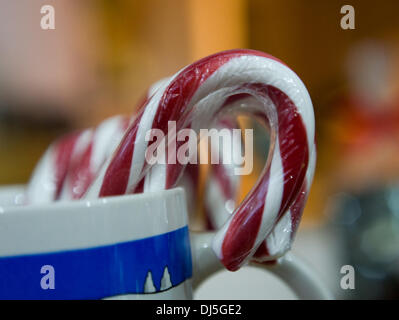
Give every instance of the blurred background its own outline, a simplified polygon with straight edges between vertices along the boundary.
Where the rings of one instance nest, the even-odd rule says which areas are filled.
[[[355,10],[355,30],[343,30],[340,26],[342,1],[292,0],[147,0],[143,1],[101,0],[0,0],[0,149],[3,155],[0,159],[0,184],[26,184],[38,159],[53,139],[65,132],[99,123],[104,118],[118,113],[130,114],[148,86],[158,79],[173,74],[186,65],[206,55],[230,48],[251,48],[267,52],[286,62],[304,81],[312,97],[316,115],[318,154],[316,175],[294,249],[313,265],[339,298],[398,298],[399,294],[399,22],[397,18],[399,2],[395,0],[371,1],[349,1]],[[221,273],[197,292],[197,298],[284,298],[291,297],[283,285],[267,278],[260,284],[256,271],[249,269],[238,272],[247,286],[233,274]],[[339,285],[341,265],[352,264],[356,271],[356,290],[342,290]],[[56,30],[41,30],[40,25],[42,5],[54,5]],[[254,174],[243,179],[242,198],[255,182],[263,163],[264,150],[260,150]]]

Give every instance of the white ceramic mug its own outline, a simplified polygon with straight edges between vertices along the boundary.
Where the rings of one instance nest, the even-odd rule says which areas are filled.
[[[214,272],[223,268],[210,246],[214,233],[189,233],[187,207],[184,190],[180,188],[152,193],[102,198],[91,201],[82,200],[41,205],[19,206],[23,189],[18,187],[0,189],[0,299],[100,299],[104,298],[119,299],[192,299],[192,291],[201,281]],[[330,294],[311,270],[291,254],[278,260],[274,265],[256,265],[270,271],[287,283],[300,298],[313,299],[322,299],[331,298]]]

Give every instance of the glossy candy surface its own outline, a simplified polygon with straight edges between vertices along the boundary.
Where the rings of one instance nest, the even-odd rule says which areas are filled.
[[[224,265],[230,270],[236,270],[251,258],[261,261],[273,260],[282,255],[289,249],[304,207],[314,173],[316,156],[313,107],[307,90],[296,74],[279,60],[267,54],[251,50],[230,50],[212,55],[187,66],[172,77],[157,84],[144,103],[138,114],[130,121],[122,121],[118,124],[113,123],[121,120],[111,120],[110,128],[87,133],[91,137],[84,147],[76,168],[72,170],[74,157],[69,150],[78,144],[79,137],[73,136],[45,156],[32,180],[29,199],[34,199],[36,187],[48,179],[49,175],[53,177],[54,185],[49,184],[53,196],[62,198],[64,181],[71,186],[72,196],[93,198],[142,192],[148,188],[152,190],[173,188],[178,184],[185,166],[178,163],[163,165],[151,165],[144,159],[148,143],[145,138],[147,130],[158,129],[167,134],[169,121],[176,121],[177,130],[189,128],[196,132],[211,125],[215,119],[240,111],[262,120],[271,129],[271,143],[268,160],[258,181],[247,196],[216,234],[213,244],[214,251]],[[107,140],[107,147],[95,149],[95,134],[105,137],[121,137]],[[49,156],[55,162],[56,170],[44,173]],[[149,182],[144,181],[147,176],[157,177]],[[102,160],[94,161],[93,152]]]

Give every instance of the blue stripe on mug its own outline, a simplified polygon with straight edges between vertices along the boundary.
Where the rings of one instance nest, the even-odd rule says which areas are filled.
[[[58,252],[6,257],[0,258],[0,299],[98,299],[123,294],[142,294],[151,289],[158,291],[167,289],[171,286],[176,286],[192,276],[192,266],[188,227],[186,226],[174,231],[148,238],[98,247]],[[44,265],[51,265],[54,269],[54,289],[43,289],[41,283],[42,278],[51,275],[41,274],[41,270]]]

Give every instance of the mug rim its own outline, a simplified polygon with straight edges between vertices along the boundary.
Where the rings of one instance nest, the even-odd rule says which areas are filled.
[[[45,203],[10,205],[3,206],[0,202],[0,220],[4,216],[11,214],[21,214],[27,211],[36,209],[51,210],[65,208],[75,209],[92,207],[105,206],[111,206],[114,204],[124,204],[128,202],[132,202],[149,198],[157,198],[163,196],[170,196],[168,195],[183,193],[185,196],[185,190],[181,187],[175,187],[167,190],[151,191],[143,193],[111,196],[93,199],[88,199],[64,200]],[[5,186],[0,187],[0,192],[6,192],[15,188],[17,188],[13,185],[9,187]],[[23,187],[22,185],[17,187]]]
[[[126,195],[89,200],[68,201],[56,203],[4,207],[0,217],[0,257],[69,250],[108,245],[151,237],[176,230],[188,226],[187,206],[184,189],[180,188],[130,195]]]

